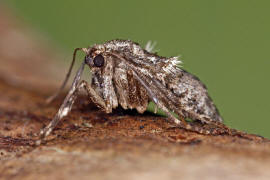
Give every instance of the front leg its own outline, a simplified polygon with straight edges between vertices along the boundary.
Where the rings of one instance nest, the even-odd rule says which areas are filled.
[[[100,95],[93,89],[91,85],[89,85],[86,81],[82,80],[82,82],[80,84],[80,88],[84,88],[86,91],[88,95],[88,96],[95,105],[107,113],[110,113],[112,110],[111,105],[108,105]]]
[[[86,81],[82,80],[79,84],[74,90],[72,87],[68,94],[64,100],[57,113],[54,117],[52,121],[42,130],[40,132],[40,140],[37,141],[36,144],[39,145],[43,139],[47,137],[52,131],[56,126],[61,119],[68,114],[69,111],[71,110],[72,106],[78,95],[78,91],[82,89],[80,88],[84,88],[87,91],[88,95],[93,102],[99,107],[104,110],[108,109],[106,104],[105,102],[98,94]]]

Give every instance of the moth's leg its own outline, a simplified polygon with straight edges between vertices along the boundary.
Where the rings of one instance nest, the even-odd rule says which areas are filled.
[[[106,103],[106,113],[111,113],[113,108],[116,108],[118,105],[118,101],[117,96],[115,90],[113,79],[114,71],[114,59],[110,56],[108,57],[107,58],[106,65],[102,73],[103,79],[103,89],[102,94],[104,99]]]
[[[179,118],[183,124],[187,124],[187,123],[183,114],[181,110],[181,105],[179,101],[178,102],[178,97],[177,97],[170,91],[163,86],[160,82],[155,79],[153,79],[152,82],[154,84],[158,87],[158,91],[159,95],[165,99],[167,100],[163,100],[167,102],[166,107],[169,107],[170,109],[170,111],[172,111],[177,114]]]
[[[66,116],[71,109],[74,102],[77,97],[77,93],[79,88],[78,86],[72,91],[71,89],[68,94],[64,100],[64,101],[60,107],[57,113],[54,117],[52,121],[43,129],[40,132],[40,140],[35,143],[38,145],[39,145],[43,139],[49,135],[59,122],[64,116]]]
[[[56,126],[61,119],[68,114],[69,111],[71,110],[72,106],[78,95],[79,90],[83,89],[81,88],[85,89],[92,101],[99,107],[105,110],[106,110],[106,106],[105,102],[96,92],[86,81],[82,80],[79,84],[74,91],[70,91],[66,97],[64,101],[59,109],[57,113],[51,122],[40,132],[41,138],[41,140],[48,136]]]
[[[156,104],[158,108],[162,109],[173,122],[178,125],[182,124],[180,120],[175,117],[174,116],[169,110],[166,106],[156,95],[150,87],[149,89],[149,85],[147,85],[148,82],[147,81],[143,81],[138,75],[137,73],[133,71],[134,75],[134,76],[144,87],[148,93],[150,97],[151,100]]]
[[[150,97],[158,107],[159,108],[165,112],[169,119],[171,121],[179,127],[189,130],[190,130],[202,133],[208,134],[211,132],[203,132],[203,129],[199,129],[198,127],[194,127],[187,123],[186,122],[182,116],[178,116],[180,117],[180,120],[175,117],[160,99],[156,96],[154,94],[151,89],[147,88],[147,90],[150,95]]]
[[[84,70],[85,62],[83,62],[77,72],[74,79],[70,89],[67,96],[65,98],[57,113],[53,119],[44,129],[40,131],[40,140],[36,141],[36,145],[39,145],[43,139],[51,133],[51,132],[62,118],[67,115],[71,108],[76,98],[76,93],[78,89],[79,83],[83,70]]]
[[[194,131],[203,134],[220,134],[224,132],[222,131],[223,132],[209,130],[197,125],[192,125],[186,122],[183,116],[179,116],[180,120],[175,117],[165,105],[162,101],[163,100],[158,99],[151,91],[152,90],[148,89],[148,92],[150,92],[150,97],[158,107],[164,111],[167,115],[170,121],[171,121],[179,127],[184,129]]]
[[[86,81],[82,80],[80,84],[80,88],[84,88],[86,91],[88,95],[88,96],[94,104],[103,110],[106,111],[107,114],[108,109],[106,104],[103,98],[101,97],[100,96]]]

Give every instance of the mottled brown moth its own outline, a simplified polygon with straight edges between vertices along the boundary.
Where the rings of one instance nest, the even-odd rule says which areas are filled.
[[[176,57],[162,57],[152,52],[152,46],[148,44],[145,49],[141,48],[138,44],[128,40],[112,40],[102,44],[98,44],[88,48],[76,48],[73,55],[73,59],[66,78],[59,91],[47,101],[52,101],[64,88],[70,75],[75,59],[77,51],[81,50],[86,54],[85,58],[77,72],[70,89],[57,113],[53,119],[40,133],[42,139],[49,135],[61,119],[68,114],[80,90],[85,90],[91,100],[95,104],[106,113],[111,113],[113,109],[120,105],[123,109],[136,109],[140,114],[146,111],[149,101],[153,101],[157,107],[164,111],[167,115],[169,120],[179,127],[189,130],[205,134],[218,133],[224,132],[225,127],[222,123],[223,121],[216,107],[208,94],[206,87],[198,78],[179,67],[180,60]],[[91,83],[81,80],[81,76],[86,64],[92,72]],[[204,128],[185,121],[185,118],[199,121],[203,124],[209,125],[213,125],[220,128]],[[173,115],[177,114],[179,118]]]

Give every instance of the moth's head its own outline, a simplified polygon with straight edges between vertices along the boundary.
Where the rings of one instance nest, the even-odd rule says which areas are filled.
[[[88,49],[87,50],[85,58],[85,63],[89,66],[92,71],[96,71],[102,69],[106,64],[106,57],[105,50],[104,46],[99,46],[97,45],[93,47]]]

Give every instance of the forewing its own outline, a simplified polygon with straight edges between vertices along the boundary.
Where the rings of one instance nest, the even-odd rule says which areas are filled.
[[[181,77],[177,78],[174,79],[168,82],[168,87],[173,90],[173,91],[179,98],[181,102],[185,115],[186,116],[192,119],[195,119],[207,122],[208,121],[216,121],[221,122],[223,121],[218,111],[211,98],[209,97],[206,86],[196,77],[193,75],[185,71],[182,71],[182,73]]]

